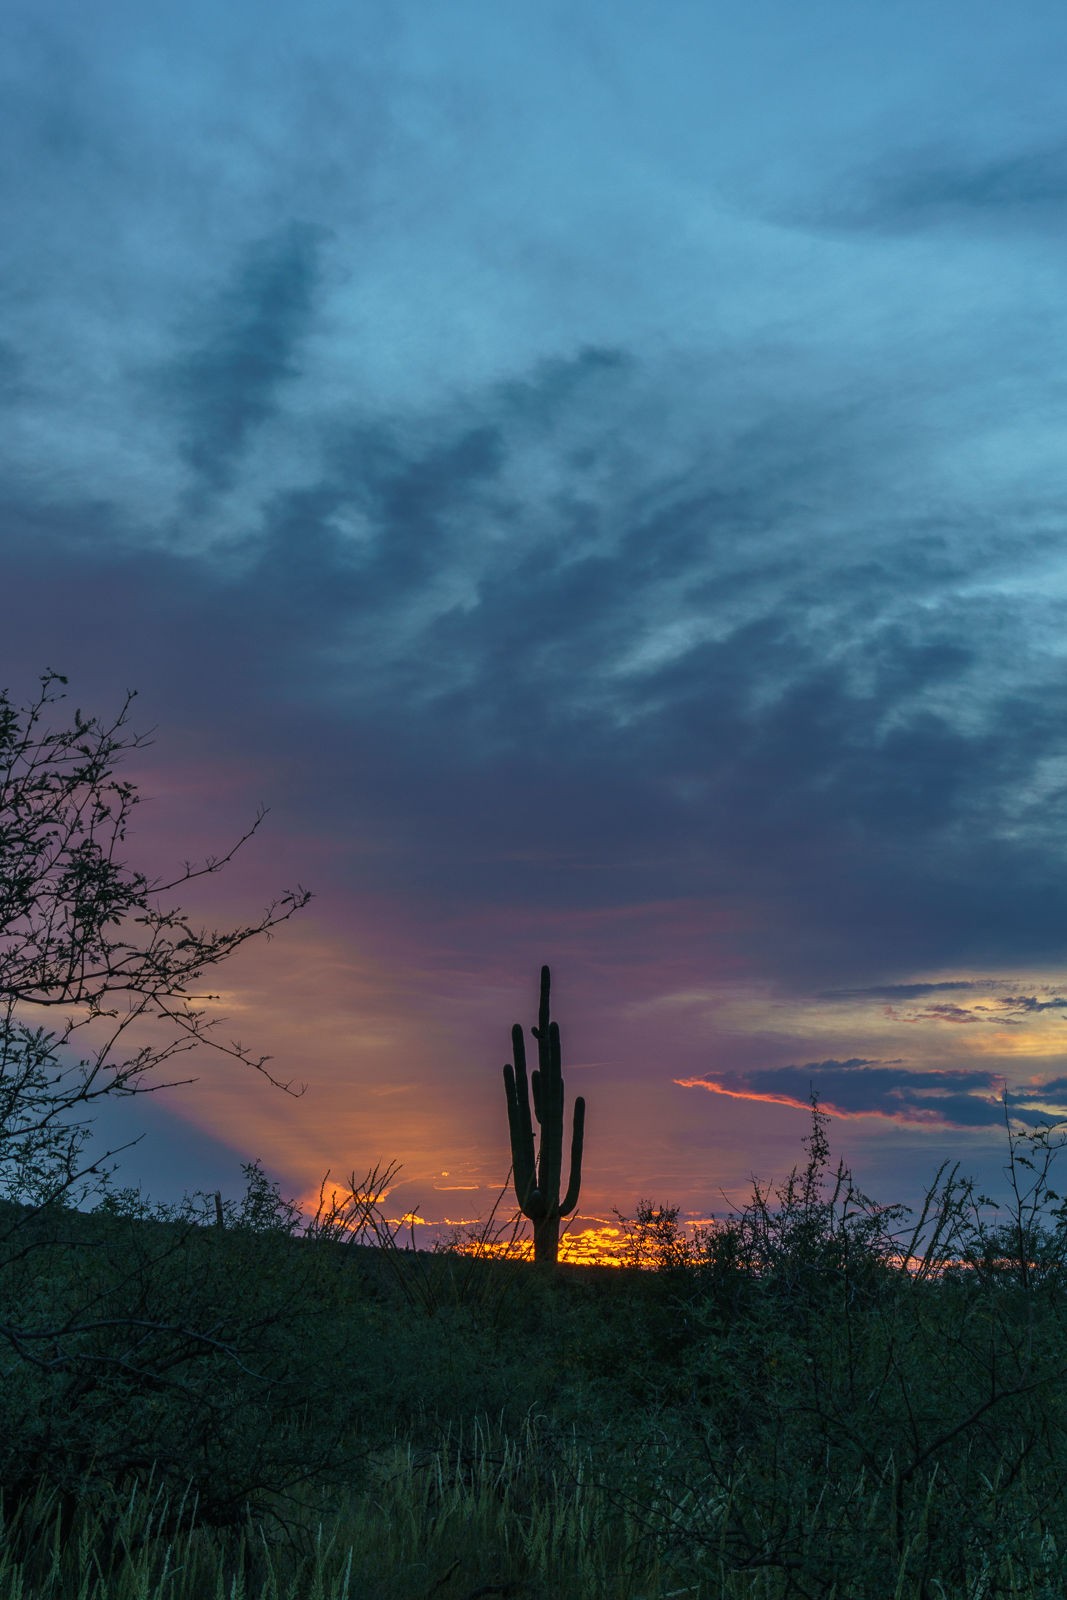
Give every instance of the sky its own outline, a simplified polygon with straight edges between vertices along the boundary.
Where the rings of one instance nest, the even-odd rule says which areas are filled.
[[[47,667],[69,676],[71,703],[104,715],[136,688],[135,726],[155,732],[129,769],[144,794],[130,860],[155,872],[227,847],[264,803],[264,829],[188,908],[208,921],[244,918],[296,881],[316,895],[300,918],[220,972],[223,1015],[304,1094],[286,1096],[235,1064],[204,1055],[196,1082],[104,1118],[102,1138],[136,1138],[120,1177],[163,1198],[197,1187],[235,1193],[252,1158],[297,1198],[384,1159],[404,1164],[391,1203],[451,1225],[485,1213],[509,1166],[502,1074],[512,1022],[534,1023],[540,963],[550,963],[568,1093],[588,1100],[581,1231],[646,1197],[706,1218],[801,1160],[811,1085],[832,1115],[830,1142],[876,1199],[914,1201],[943,1160],[1002,1184],[1005,1086],[1017,1128],[1067,1111],[1067,659],[1067,202],[1066,13],[1054,4],[619,1],[392,3],[10,0],[0,24],[0,587],[0,681],[23,702]]]

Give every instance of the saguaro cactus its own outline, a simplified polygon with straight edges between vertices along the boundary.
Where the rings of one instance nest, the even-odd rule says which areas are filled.
[[[523,1214],[533,1221],[535,1261],[541,1264],[557,1262],[561,1218],[573,1211],[579,1197],[584,1130],[585,1100],[579,1096],[574,1103],[570,1180],[565,1197],[560,1203],[563,1132],[564,1084],[561,1072],[561,1050],[558,1024],[550,1021],[550,969],[542,966],[538,1026],[530,1030],[538,1042],[538,1068],[531,1073],[534,1109],[541,1130],[536,1167],[530,1108],[523,1027],[517,1023],[512,1030],[514,1065],[507,1063],[503,1069],[507,1098],[516,1197]]]

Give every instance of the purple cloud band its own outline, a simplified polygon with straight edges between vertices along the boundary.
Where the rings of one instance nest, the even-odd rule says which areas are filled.
[[[683,1087],[700,1087],[719,1094],[805,1107],[814,1089],[824,1110],[843,1117],[876,1116],[900,1122],[967,1128],[993,1126],[1004,1120],[1003,1076],[980,1069],[920,1070],[854,1057],[846,1061],[830,1060],[743,1072],[714,1072],[705,1077],[673,1080]],[[1032,1126],[1067,1113],[1067,1077],[1033,1085],[1008,1093],[1010,1117]]]

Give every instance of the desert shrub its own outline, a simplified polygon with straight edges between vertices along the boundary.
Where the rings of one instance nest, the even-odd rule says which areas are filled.
[[[196,1205],[151,1208],[130,1192],[111,1196],[90,1215],[40,1210],[16,1235],[19,1245],[0,1264],[8,1349],[0,1395],[0,1482],[10,1503],[43,1490],[56,1492],[69,1525],[80,1502],[97,1502],[151,1477],[178,1501],[191,1486],[202,1523],[233,1524],[253,1506],[308,1482],[352,1475],[356,1464],[352,1441],[366,1381],[365,1364],[355,1355],[376,1345],[376,1309],[336,1254],[292,1236],[292,1216],[253,1166],[244,1203],[231,1211],[230,1227],[208,1226]]]
[[[770,1198],[756,1184],[749,1207],[695,1241],[678,1241],[671,1209],[645,1205],[636,1220],[659,1272],[660,1296],[629,1295],[629,1316],[646,1319],[646,1339],[632,1326],[621,1339],[604,1318],[592,1321],[579,1351],[599,1390],[613,1365],[619,1373],[611,1435],[624,1449],[627,1470],[616,1469],[617,1496],[645,1526],[665,1562],[716,1557],[723,1573],[779,1573],[788,1593],[867,1595],[955,1592],[1044,1592],[1066,1536],[1067,1410],[1063,1372],[1065,1230],[1047,1175],[1059,1141],[1051,1130],[1008,1138],[1014,1198],[1007,1218],[989,1220],[983,1199],[954,1172],[940,1174],[917,1220],[858,1195],[843,1168],[833,1172],[817,1106],[806,1166]]]

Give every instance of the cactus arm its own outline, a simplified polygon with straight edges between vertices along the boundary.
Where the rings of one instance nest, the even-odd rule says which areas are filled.
[[[541,1075],[538,1069],[534,1069],[531,1075],[535,1115],[539,1124],[543,1124],[544,1118],[541,1095]]]
[[[515,1062],[505,1066],[504,1073],[511,1136],[515,1190],[520,1208],[532,1221],[544,1216],[546,1208],[543,1195],[537,1188],[534,1143],[529,1101],[524,1038],[521,1026],[516,1025],[511,1032]]]
[[[576,1207],[580,1191],[582,1159],[584,1140],[585,1102],[583,1097],[577,1097],[574,1104],[570,1178],[567,1194],[559,1209],[561,1216],[566,1216]]]
[[[534,1192],[535,1179],[532,1134],[524,1137],[521,1096],[517,1090],[516,1080],[512,1065],[508,1062],[503,1069],[507,1100],[512,1152],[513,1175],[516,1197],[521,1209],[526,1212]],[[527,1121],[529,1116],[527,1103],[526,1113]]]
[[[505,1063],[503,1069],[514,1170],[517,1185],[520,1177],[520,1170],[524,1164],[524,1153],[514,1071],[511,1063]]]
[[[533,1167],[534,1153],[533,1136],[527,1080],[526,1053],[522,1026],[517,1024],[512,1028],[512,1040],[518,1096],[518,1105],[524,1149],[528,1154],[529,1166]]]

